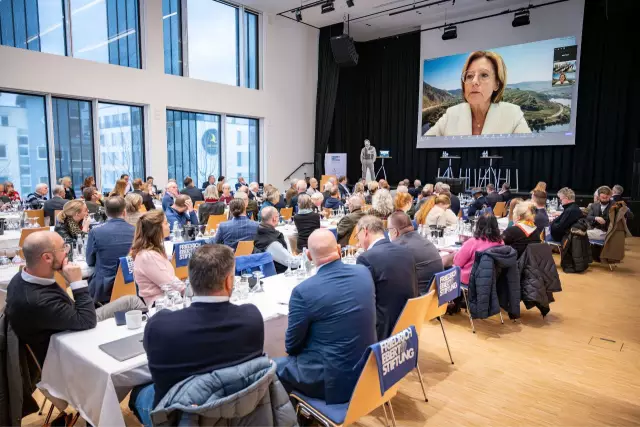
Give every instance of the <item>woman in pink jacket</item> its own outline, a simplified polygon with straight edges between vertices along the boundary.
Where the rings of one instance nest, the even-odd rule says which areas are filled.
[[[503,245],[501,235],[496,217],[491,213],[486,213],[479,218],[475,228],[474,237],[466,241],[461,248],[455,255],[453,263],[461,268],[461,283],[468,285],[475,257],[476,252],[481,252],[492,247]]]

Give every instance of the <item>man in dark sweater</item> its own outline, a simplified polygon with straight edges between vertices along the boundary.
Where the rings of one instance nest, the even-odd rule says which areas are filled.
[[[563,213],[551,223],[551,236],[554,241],[560,242],[564,236],[579,219],[583,218],[583,214],[579,207],[575,203],[575,193],[569,188],[566,187],[559,190],[557,196],[563,206]]]
[[[205,245],[195,251],[189,263],[189,278],[194,294],[191,305],[187,308],[177,311],[164,310],[157,313],[150,319],[145,329],[143,343],[146,351],[153,384],[136,388],[132,394],[130,407],[135,406],[135,411],[146,426],[149,412],[175,384],[190,376],[207,373],[244,362],[263,355],[264,335],[264,323],[260,311],[252,304],[235,305],[229,302],[234,283],[235,267],[234,252],[224,245]]]
[[[186,177],[184,180],[184,188],[181,190],[181,194],[188,195],[191,199],[194,204],[198,201],[204,201],[203,193],[200,189],[196,188],[191,177]]]
[[[22,272],[16,274],[8,285],[7,292],[6,311],[9,321],[22,342],[30,346],[41,366],[45,359],[51,336],[58,332],[87,330],[95,327],[97,322],[114,316],[116,311],[126,311],[145,308],[144,303],[135,296],[124,297],[95,310],[93,300],[88,291],[87,281],[82,279],[82,272],[79,266],[69,263],[67,257],[69,246],[56,232],[42,231],[30,235],[24,240],[23,249],[26,266]],[[54,275],[56,271],[60,272],[73,292],[74,300],[70,299],[66,292],[56,282]]]
[[[493,209],[495,206],[497,202],[503,201],[503,200],[500,194],[495,190],[495,186],[492,184],[488,184],[486,187],[487,194],[486,199],[489,206]]]
[[[141,196],[143,200],[143,204],[148,211],[155,209],[155,205],[154,205],[152,197],[149,193],[148,188],[144,191],[142,191],[143,185],[143,181],[139,178],[133,179],[133,193],[137,194]]]
[[[488,201],[484,196],[480,188],[474,188],[472,191],[473,198],[475,199],[473,203],[471,203],[468,209],[468,217],[474,216],[477,212],[482,210],[489,205]]]

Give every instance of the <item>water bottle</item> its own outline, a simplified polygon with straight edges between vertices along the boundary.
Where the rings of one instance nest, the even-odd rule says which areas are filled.
[[[238,287],[238,298],[240,301],[244,301],[248,298],[250,286],[249,285],[249,281],[252,277],[252,275],[249,271],[249,273],[246,272],[242,274],[240,283]]]
[[[190,306],[192,301],[193,294],[193,290],[190,284],[190,283],[189,279],[186,279],[185,282],[184,303],[184,308],[186,308]]]
[[[23,211],[20,216],[20,229],[26,228],[25,227],[27,213]]]

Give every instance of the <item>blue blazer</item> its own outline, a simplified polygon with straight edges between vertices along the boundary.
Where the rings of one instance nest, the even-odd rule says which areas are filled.
[[[169,193],[165,193],[162,199],[162,207],[163,211],[165,211],[174,204],[174,200]]]
[[[234,218],[228,221],[222,222],[219,226],[216,234],[214,243],[219,244],[223,244],[229,246],[235,250],[237,247],[239,241],[249,241],[254,240],[259,226],[257,222],[251,220],[247,217],[241,215],[240,217]]]
[[[335,209],[337,209],[343,206],[343,203],[338,199],[336,199],[332,197],[331,197],[327,199],[326,199],[324,204],[324,208]]]
[[[469,206],[467,216],[470,217],[474,216],[476,212],[482,210],[485,206],[489,206],[489,202],[487,200],[484,196],[482,196],[477,199]]]
[[[197,215],[195,210],[190,213],[185,212],[183,213],[179,213],[172,208],[170,206],[165,212],[166,217],[168,222],[170,226],[170,230],[173,231],[174,223],[176,221],[182,226],[186,225],[187,221],[190,221],[191,225],[195,226],[199,225]]]
[[[86,259],[88,266],[95,266],[95,271],[89,282],[89,291],[95,302],[105,303],[110,301],[113,286],[119,262],[119,258],[127,255],[131,247],[135,231],[135,227],[127,223],[124,219],[118,218],[110,219],[106,222],[91,229],[88,235],[88,241],[86,251]]]
[[[377,342],[389,337],[408,299],[417,297],[418,291],[415,261],[413,255],[409,249],[391,243],[388,239],[384,238],[358,257],[356,262],[368,268],[373,278],[375,286],[376,314],[376,322]]]
[[[284,384],[311,397],[324,399],[331,404],[348,402],[361,371],[354,369],[367,347],[376,342],[375,329],[375,315],[374,284],[368,271],[361,266],[344,264],[338,260],[321,267],[315,276],[309,278],[294,288],[290,300],[287,332],[285,345],[288,357],[276,359],[278,376]]]

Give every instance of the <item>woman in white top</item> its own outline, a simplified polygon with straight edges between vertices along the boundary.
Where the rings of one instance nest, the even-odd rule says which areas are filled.
[[[426,136],[478,135],[483,134],[507,134],[532,133],[519,106],[511,103],[502,102],[504,91],[507,84],[507,70],[502,58],[498,53],[487,51],[477,51],[470,54],[463,68],[461,77],[462,91],[465,101],[447,109],[446,113],[426,132]]]
[[[457,216],[450,209],[451,202],[449,196],[441,193],[440,195],[436,196],[434,205],[429,212],[427,216],[426,223],[428,226],[447,227],[453,226],[457,224],[458,220]]]

